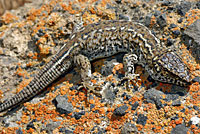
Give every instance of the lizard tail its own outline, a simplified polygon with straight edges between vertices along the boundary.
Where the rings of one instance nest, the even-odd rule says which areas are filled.
[[[42,91],[46,87],[69,69],[71,65],[71,61],[69,60],[64,60],[66,61],[55,65],[56,62],[57,64],[57,57],[55,57],[41,70],[40,71],[26,87],[14,96],[11,98],[3,102],[0,106],[0,112],[1,112],[5,111],[22,103],[28,100],[29,100],[36,95]]]

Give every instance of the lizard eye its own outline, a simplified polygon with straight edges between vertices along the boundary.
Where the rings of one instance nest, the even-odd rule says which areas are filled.
[[[174,74],[187,81],[188,82],[192,81],[191,80],[191,78],[188,67],[186,66],[178,55],[173,52],[168,52],[164,54],[159,58],[158,63],[163,67]]]

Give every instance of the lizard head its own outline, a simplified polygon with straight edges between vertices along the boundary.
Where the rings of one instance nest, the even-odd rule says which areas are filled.
[[[186,65],[178,55],[172,51],[169,51],[163,54],[155,60],[154,61],[156,64],[155,69],[157,73],[158,81],[160,76],[160,79],[164,79],[159,81],[161,81],[169,83],[173,83],[177,85],[184,86],[188,85],[192,80],[190,75],[188,67]]]

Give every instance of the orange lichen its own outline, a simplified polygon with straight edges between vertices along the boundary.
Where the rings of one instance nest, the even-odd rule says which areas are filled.
[[[123,69],[123,65],[124,64],[120,63],[116,65],[115,65],[112,71],[113,74],[116,74],[116,70],[117,71],[121,69]]]

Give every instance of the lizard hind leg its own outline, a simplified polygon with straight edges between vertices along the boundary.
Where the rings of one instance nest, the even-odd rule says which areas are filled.
[[[130,81],[134,82],[136,85],[137,86],[139,86],[136,81],[141,80],[141,79],[136,78],[140,75],[139,74],[135,74],[135,70],[134,66],[138,61],[138,56],[134,54],[125,54],[123,58],[123,63],[125,72],[125,76],[120,82],[120,83],[125,80],[126,80],[126,88],[129,92],[130,90]]]
[[[89,101],[89,93],[92,92],[95,94],[98,94],[96,95],[101,96],[100,92],[97,92],[99,91],[95,89],[97,88],[91,81],[92,76],[91,69],[91,65],[89,59],[85,56],[81,54],[78,55],[74,57],[74,62],[76,66],[80,68],[80,72],[81,78],[82,81],[81,86],[78,87],[78,90],[80,90],[84,88],[86,89],[86,98],[87,96],[86,101],[87,101],[86,103],[90,102]]]

